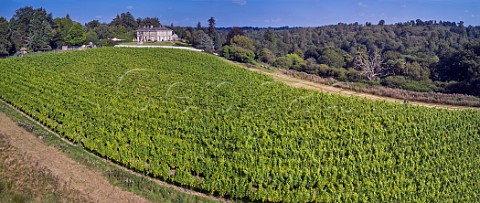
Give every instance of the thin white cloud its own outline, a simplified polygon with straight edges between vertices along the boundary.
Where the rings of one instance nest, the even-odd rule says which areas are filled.
[[[362,2],[359,2],[356,4],[360,7],[364,8],[368,7],[368,5]]]
[[[232,3],[235,4],[242,6],[246,5],[247,1],[245,0],[232,0]]]
[[[281,22],[281,18],[276,18],[274,19],[265,19],[264,22],[267,23],[276,23]]]
[[[133,10],[135,8],[131,5],[130,5],[128,6],[127,7],[128,10]]]
[[[407,5],[406,4],[402,4],[401,7],[402,8],[407,8]]]

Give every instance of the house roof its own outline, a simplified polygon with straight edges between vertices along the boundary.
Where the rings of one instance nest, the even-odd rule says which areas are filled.
[[[172,31],[171,29],[162,27],[158,27],[160,28],[140,28],[135,31],[139,32],[152,31]]]

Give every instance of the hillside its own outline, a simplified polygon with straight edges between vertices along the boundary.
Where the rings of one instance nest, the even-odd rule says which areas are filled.
[[[451,200],[465,202],[472,202],[479,195],[480,133],[480,111],[447,111],[322,93],[289,87],[266,76],[249,71],[209,55],[181,50],[103,48],[77,52],[51,53],[0,60],[0,97],[73,142],[80,143],[87,149],[127,167],[163,180],[232,199],[265,200],[276,202],[352,201],[373,202],[398,201],[418,202]]]
[[[208,27],[203,27],[199,21],[197,27],[169,26],[180,38],[183,45],[190,44],[194,47],[210,53],[216,53],[228,59],[248,63],[265,63],[283,69],[290,69],[324,77],[332,77],[343,82],[353,82],[376,87],[383,86],[421,92],[434,92],[464,94],[480,97],[480,26],[463,22],[454,22],[438,20],[425,20],[418,19],[405,22],[387,22],[381,20],[376,23],[371,22],[329,25],[314,27],[280,27],[276,28],[256,27],[235,27],[225,28],[215,27],[215,17],[208,19]],[[109,23],[102,23],[98,20],[93,20],[84,24],[72,20],[69,15],[54,18],[43,8],[27,7],[17,9],[12,17],[0,17],[0,57],[22,54],[26,52],[41,52],[58,50],[67,45],[75,47],[84,45],[111,46],[117,44],[111,39],[118,38],[129,44],[136,36],[136,29],[147,26],[161,27],[159,18],[136,18],[129,12],[119,14]],[[449,99],[448,103],[455,103],[455,99]]]

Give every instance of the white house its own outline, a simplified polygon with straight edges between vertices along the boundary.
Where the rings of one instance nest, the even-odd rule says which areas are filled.
[[[146,27],[136,30],[137,36],[137,41],[138,43],[149,42],[155,42],[170,41],[174,41],[178,40],[178,36],[170,29],[165,27],[153,28],[153,26],[149,26],[151,27]]]

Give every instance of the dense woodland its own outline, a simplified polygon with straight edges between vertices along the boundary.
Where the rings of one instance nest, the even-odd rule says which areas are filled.
[[[380,21],[378,25],[342,24],[313,28],[245,29],[241,33],[248,38],[231,37],[233,29],[219,31],[229,46],[224,46],[222,52],[225,57],[242,62],[251,62],[256,61],[270,64],[279,68],[292,69],[325,77],[333,77],[341,81],[365,82],[371,84],[380,84],[391,87],[420,91],[432,91],[462,93],[480,96],[480,27],[464,26],[463,23],[424,21],[417,20],[410,22],[385,25]]]
[[[216,52],[229,59],[247,63],[263,63],[285,69],[291,69],[325,77],[332,77],[340,81],[359,82],[417,91],[429,91],[470,94],[480,96],[480,26],[466,26],[463,22],[429,21],[416,20],[388,25],[382,19],[376,24],[368,22],[364,24],[356,23],[304,28],[255,28],[251,27],[237,28],[216,28],[213,16],[208,21],[208,26],[202,26],[201,21],[194,27],[169,26],[185,41],[208,52]],[[129,12],[117,15],[110,23],[102,23],[97,20],[90,21],[84,25],[74,21],[68,16],[56,18],[42,8],[25,7],[17,10],[15,15],[10,20],[0,17],[0,55],[11,55],[16,53],[23,47],[33,51],[49,51],[65,45],[78,46],[91,42],[100,46],[108,46],[116,44],[110,39],[119,38],[130,42],[135,36],[135,30],[139,27],[152,25],[156,27],[161,26],[159,18],[136,18]]]

